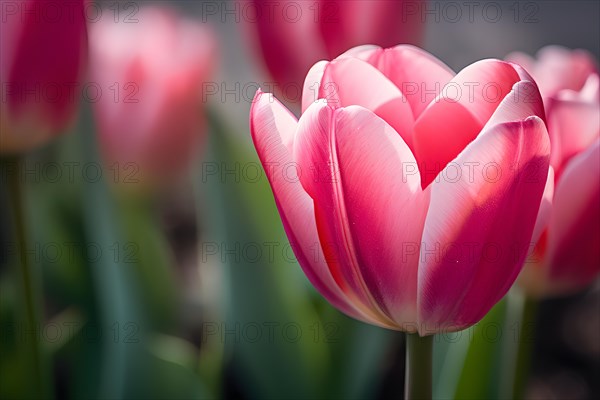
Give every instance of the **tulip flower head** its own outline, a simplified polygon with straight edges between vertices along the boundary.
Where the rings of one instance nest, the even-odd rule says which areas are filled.
[[[23,1],[2,3],[2,19],[0,23],[0,84],[3,93],[0,108],[0,153],[20,153],[39,146],[66,130],[75,117],[79,98],[76,94],[87,56],[87,39],[83,0],[72,1],[68,4],[51,4],[53,13],[45,12],[49,3],[42,0]]]
[[[109,18],[104,18],[90,27],[91,76],[107,92],[94,105],[99,134],[99,140],[104,158],[111,169],[121,170],[120,177],[130,182],[161,183],[175,177],[185,170],[199,147],[204,123],[201,102],[201,84],[209,78],[214,64],[216,45],[212,33],[203,25],[180,17],[168,10],[154,7],[143,7],[136,15],[137,23],[116,22]]]
[[[534,81],[520,66],[499,60],[481,60],[456,73],[430,54],[408,44],[386,49],[375,46],[355,47],[334,60],[317,62],[305,78],[301,115],[298,119],[270,94],[257,92],[250,114],[250,125],[255,147],[267,173],[283,224],[301,267],[316,289],[335,307],[354,318],[384,327],[427,335],[438,332],[461,330],[477,322],[503,297],[517,277],[528,250],[548,172],[550,144],[545,125],[543,103]]]
[[[592,56],[583,50],[570,50],[556,46],[548,46],[539,51],[536,60],[522,53],[513,53],[506,58],[517,62],[527,69],[537,81],[544,99],[552,150],[551,155],[551,169],[534,234],[537,244],[519,279],[519,283],[530,295],[541,297],[572,293],[587,287],[600,274],[600,81],[597,67]]]

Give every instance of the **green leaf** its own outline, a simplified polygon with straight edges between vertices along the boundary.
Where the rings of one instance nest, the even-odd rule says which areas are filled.
[[[98,319],[103,333],[100,346],[101,352],[97,359],[101,361],[98,373],[99,384],[97,394],[98,398],[123,398],[132,373],[135,360],[139,357],[145,329],[145,320],[139,308],[139,292],[128,265],[124,261],[124,257],[116,256],[110,250],[126,242],[120,226],[115,202],[104,179],[95,182],[89,180],[84,183],[83,207],[85,234],[89,241],[94,243],[103,251],[103,255],[89,261],[89,267],[92,272],[95,295],[98,307]],[[88,124],[85,124],[83,150],[87,161],[100,165],[94,138],[92,132],[88,109],[86,113]]]

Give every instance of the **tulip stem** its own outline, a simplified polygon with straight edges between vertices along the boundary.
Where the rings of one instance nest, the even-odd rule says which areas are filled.
[[[37,298],[35,295],[35,286],[33,273],[28,256],[27,235],[24,213],[22,187],[20,180],[21,176],[19,172],[22,166],[22,160],[18,155],[16,157],[2,160],[8,185],[9,197],[13,213],[13,221],[17,247],[20,279],[21,279],[22,293],[25,309],[25,322],[23,332],[38,332],[39,327],[38,320]],[[36,396],[41,396],[43,392],[43,386],[41,358],[41,352],[39,339],[35,333],[32,337],[28,335],[23,338],[27,347],[26,351],[30,353],[32,365],[32,389]]]
[[[433,335],[423,337],[419,336],[417,332],[413,334],[406,334],[406,357],[405,380],[405,400],[419,400],[432,398],[432,367],[433,345]]]

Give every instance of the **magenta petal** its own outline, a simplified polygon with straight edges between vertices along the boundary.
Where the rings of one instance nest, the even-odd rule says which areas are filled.
[[[517,277],[530,246],[530,241],[547,178],[550,146],[544,123],[536,116],[523,121],[497,125],[485,131],[461,153],[459,157],[443,171],[444,179],[431,185],[431,201],[424,229],[418,280],[418,301],[420,328],[424,331],[445,329],[458,330],[477,323],[507,291]]]

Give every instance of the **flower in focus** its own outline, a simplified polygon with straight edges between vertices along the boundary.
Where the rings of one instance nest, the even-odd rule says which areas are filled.
[[[2,100],[0,106],[0,153],[18,153],[44,144],[54,136],[64,132],[75,116],[79,98],[76,95],[79,82],[87,56],[87,43],[86,26],[83,12],[84,0],[78,0],[65,4],[52,4],[53,13],[48,14],[45,9],[48,3],[41,0],[2,3],[2,19],[0,23],[0,84],[2,88]]]
[[[322,61],[312,66],[304,86],[302,114],[299,120],[269,94],[257,92],[250,115],[250,125],[255,147],[267,173],[288,238],[309,281],[336,307],[352,317],[380,326],[424,334],[462,329],[478,322],[512,285],[526,256],[548,173],[550,146],[541,97],[531,77],[520,66],[497,60],[478,61],[456,74],[436,58],[414,46],[402,45],[386,50],[373,45],[354,48],[331,62]]]
[[[146,6],[136,14],[137,23],[117,22],[108,17],[90,25],[90,42],[91,74],[93,81],[99,84],[104,94],[94,105],[102,153],[111,169],[120,170],[119,182],[134,182],[140,179],[146,183],[161,183],[176,176],[187,168],[199,146],[203,131],[204,121],[201,104],[201,84],[209,78],[215,61],[216,44],[212,33],[201,24],[181,18],[169,10]]]
[[[384,47],[389,47],[399,43],[420,45],[424,32],[424,23],[421,17],[420,7],[424,7],[425,2],[413,2],[401,0],[355,1],[285,1],[274,3],[264,2],[257,0],[248,0],[239,2],[248,32],[247,37],[252,40],[257,53],[264,62],[269,73],[287,99],[294,100],[298,98],[295,88],[299,89],[310,67],[316,62],[323,59],[333,59],[349,48],[365,43],[371,43]]]
[[[548,46],[539,51],[536,60],[522,53],[511,53],[506,59],[519,63],[532,74],[539,86],[544,100],[552,148],[551,153],[551,168],[543,201],[536,226],[534,237],[538,242],[519,279],[519,283],[530,295],[545,296],[570,293],[581,289],[588,285],[597,277],[600,269],[600,82],[597,68],[592,55],[582,50],[570,50],[556,46]]]

